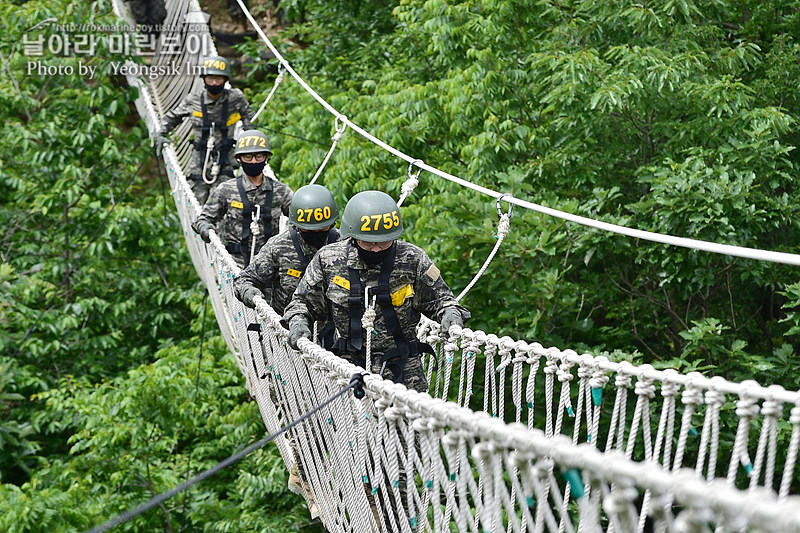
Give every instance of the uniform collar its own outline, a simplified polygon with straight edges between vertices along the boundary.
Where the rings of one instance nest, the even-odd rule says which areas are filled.
[[[271,178],[265,173],[263,174],[262,181],[261,185],[255,186],[252,182],[243,171],[239,170],[239,171],[245,191],[258,190],[267,190],[272,188]]]
[[[372,266],[366,264],[359,256],[356,244],[354,238],[348,238],[346,246],[347,264],[348,268],[354,268],[360,270],[374,270],[379,272],[382,264],[379,264]],[[394,245],[396,246],[398,241],[396,239]]]

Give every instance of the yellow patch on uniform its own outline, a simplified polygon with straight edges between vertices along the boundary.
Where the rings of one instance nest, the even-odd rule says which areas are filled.
[[[200,118],[204,117],[202,111],[198,111],[196,110],[192,112],[193,116]]]
[[[230,126],[234,124],[241,119],[241,117],[240,113],[236,112],[234,112],[234,113],[230,115],[226,125]]]
[[[350,284],[349,280],[346,279],[339,276],[335,276],[332,280],[334,284],[338,285],[348,290],[350,290]]]
[[[407,284],[391,294],[391,300],[393,306],[398,307],[404,303],[406,299],[414,294],[413,288],[411,284]]]
[[[242,209],[243,209],[244,206],[242,202],[237,201],[233,200],[235,201],[231,201],[231,206],[235,208]]]
[[[291,268],[290,267],[287,271],[287,274],[293,277],[299,278],[302,276],[302,272],[299,271]]]
[[[438,268],[433,264],[431,264],[431,265],[427,270],[425,273],[430,279],[431,281],[435,282],[440,276],[440,272]]]

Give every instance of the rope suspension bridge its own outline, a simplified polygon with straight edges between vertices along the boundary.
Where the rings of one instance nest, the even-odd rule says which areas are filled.
[[[416,531],[508,532],[761,531],[800,531],[800,504],[793,481],[800,444],[800,393],[749,381],[739,383],[624,363],[465,328],[443,335],[438,324],[424,319],[417,336],[436,349],[426,362],[430,394],[421,394],[368,373],[364,377],[364,398],[345,394],[287,432],[297,444],[295,452],[284,437],[275,441],[288,467],[298,453],[323,525],[331,532]],[[184,174],[191,155],[188,123],[177,128],[163,155],[186,243],[196,270],[207,287],[220,330],[242,373],[249,393],[257,402],[267,431],[272,434],[346,387],[354,374],[365,372],[302,338],[299,351],[290,348],[278,315],[259,297],[254,310],[243,306],[234,296],[232,281],[240,270],[213,232],[208,246],[189,227],[201,210]],[[480,272],[460,296],[459,300],[487,268],[509,230],[510,211],[502,214],[501,202],[543,212],[592,227],[679,246],[789,264],[800,264],[800,256],[710,243],[643,232],[568,215],[466,182],[390,147],[349,121],[312,90],[275,48],[240,1],[243,11],[280,63],[279,75],[259,114],[288,75],[317,99],[333,116],[336,136],[313,180],[317,180],[348,127],[408,163],[408,179],[397,204],[409,200],[422,170],[496,199],[500,221],[499,239]],[[177,29],[174,37],[185,43],[191,38],[203,44],[192,51],[187,45],[179,55],[155,55],[153,66],[170,62],[197,65],[215,49],[196,0],[168,0],[165,28]],[[146,80],[130,76],[127,81],[140,90],[136,106],[153,136],[158,130],[161,116],[203,83],[196,77],[180,76]],[[122,0],[113,0],[118,15],[128,16]]]

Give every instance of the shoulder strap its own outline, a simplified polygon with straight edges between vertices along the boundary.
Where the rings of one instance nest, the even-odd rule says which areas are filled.
[[[409,344],[403,333],[395,310],[391,300],[389,281],[390,276],[393,269],[396,253],[397,243],[393,242],[390,251],[382,263],[378,281],[378,287],[377,302],[381,309],[388,333],[392,335],[395,341],[396,347]]]
[[[251,236],[250,225],[255,208],[254,204],[249,199],[244,188],[243,181],[243,176],[239,175],[236,180],[237,187],[243,207],[243,213],[240,244],[241,252],[244,260],[245,266],[249,265],[250,253],[249,240]]]
[[[294,247],[300,261],[301,265],[300,272],[304,273],[309,263],[311,258],[303,252],[302,246],[300,242],[300,237],[296,229],[290,226],[289,231]]]
[[[340,235],[337,229],[333,227],[329,230],[327,240],[327,244],[331,244],[339,241]]]

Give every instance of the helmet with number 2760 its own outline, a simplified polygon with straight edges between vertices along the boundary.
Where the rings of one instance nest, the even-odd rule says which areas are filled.
[[[339,213],[337,204],[331,192],[325,186],[313,184],[301,187],[294,193],[289,210],[289,223],[298,228],[306,230],[318,230],[332,226],[338,218]]]

